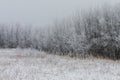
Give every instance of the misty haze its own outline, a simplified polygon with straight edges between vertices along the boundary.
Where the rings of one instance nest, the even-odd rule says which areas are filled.
[[[0,80],[120,80],[120,22],[120,0],[0,0]]]
[[[110,5],[118,4],[119,2],[119,0],[0,0],[0,23],[7,23],[11,24],[14,23],[12,24],[19,23],[29,25],[35,25],[39,26],[39,25],[43,26],[53,23],[53,21],[57,19],[60,20],[58,19],[63,19],[65,17],[72,15],[77,11],[89,9],[97,6],[98,7],[103,6],[101,5],[112,4]]]

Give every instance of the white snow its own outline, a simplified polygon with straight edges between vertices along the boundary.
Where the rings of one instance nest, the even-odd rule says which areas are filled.
[[[82,59],[72,58],[65,56],[60,56],[49,54],[44,53],[46,52],[40,52],[35,50],[25,49],[24,50],[20,49],[0,49],[0,80],[120,80],[120,61],[116,61],[101,59]]]

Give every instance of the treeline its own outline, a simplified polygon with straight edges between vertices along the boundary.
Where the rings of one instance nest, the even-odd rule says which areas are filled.
[[[43,28],[38,27],[34,27],[17,25],[0,25],[0,48],[18,48],[16,47],[25,48],[34,48],[40,50],[58,54],[74,56],[83,56],[83,57],[91,55],[99,57],[105,57],[115,59],[119,59],[120,57],[120,6],[118,5],[119,6],[110,7],[106,7],[94,9],[89,10],[89,12],[79,13],[76,14],[72,17],[67,18],[60,22],[61,21],[57,22],[57,21],[51,26]]]

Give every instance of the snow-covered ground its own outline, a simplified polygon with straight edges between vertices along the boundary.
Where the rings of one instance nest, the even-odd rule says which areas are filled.
[[[26,50],[18,49],[0,49],[0,80],[120,80],[120,61],[116,61],[101,59],[80,59],[72,58],[65,56],[60,56],[47,54],[43,52],[39,52],[35,50],[29,50],[31,49]]]

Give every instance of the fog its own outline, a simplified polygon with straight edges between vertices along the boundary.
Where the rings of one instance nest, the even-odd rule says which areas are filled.
[[[98,6],[97,7],[107,4],[111,4],[112,5],[116,4],[120,2],[120,0],[0,0],[0,23],[9,24],[13,24],[17,23],[31,25],[39,25],[44,26],[50,24],[56,19],[61,19],[68,16],[72,15],[75,11],[80,10],[84,10]]]

